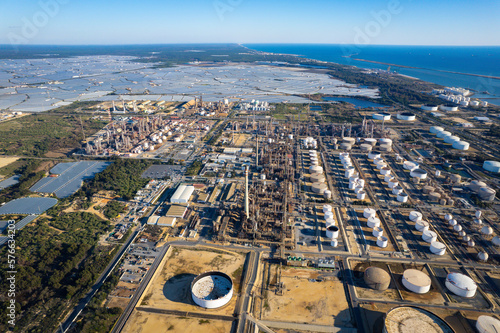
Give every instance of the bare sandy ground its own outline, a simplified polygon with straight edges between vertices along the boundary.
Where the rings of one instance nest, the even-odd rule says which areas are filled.
[[[14,157],[0,157],[0,168],[4,167],[18,160],[20,158]]]

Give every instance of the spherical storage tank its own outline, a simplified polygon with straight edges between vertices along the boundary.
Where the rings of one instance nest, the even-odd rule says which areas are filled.
[[[212,309],[221,307],[227,304],[231,300],[233,293],[233,283],[231,278],[227,274],[216,271],[211,271],[199,275],[192,281],[191,285],[192,299],[198,305],[204,308]]]
[[[483,169],[495,173],[500,173],[500,162],[496,161],[484,161],[483,165]]]
[[[403,286],[414,293],[423,294],[427,293],[430,289],[431,285],[431,280],[429,276],[423,272],[415,269],[408,269],[403,272],[402,282]]]
[[[482,315],[478,317],[476,324],[476,328],[479,333],[496,333],[500,332],[500,320],[497,319],[493,317],[484,315]]]
[[[481,230],[481,233],[484,235],[491,235],[493,234],[493,230],[492,227],[488,226],[484,226]]]
[[[412,113],[404,112],[405,113],[398,114],[397,117],[398,120],[411,121],[415,121],[416,119],[416,115]]]
[[[383,333],[414,333],[418,332],[433,333],[454,333],[454,330],[444,321],[434,314],[421,308],[415,307],[401,306],[403,307],[397,307],[391,310],[385,315]]]
[[[469,277],[463,274],[459,273],[449,273],[446,279],[445,284],[448,289],[456,295],[469,298],[474,296],[477,290],[477,286],[475,282]]]
[[[382,269],[377,267],[368,267],[364,273],[364,280],[367,285],[371,288],[377,290],[385,290],[389,287],[391,280],[389,273]]]

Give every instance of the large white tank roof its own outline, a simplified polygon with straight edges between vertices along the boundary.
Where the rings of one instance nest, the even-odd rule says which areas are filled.
[[[444,321],[434,314],[421,308],[405,306],[403,307],[397,307],[388,312],[384,321],[384,332],[391,333],[422,333],[420,332],[429,333],[454,333],[454,330]]]
[[[484,161],[483,165],[483,169],[495,173],[500,173],[500,162],[498,161]]]
[[[408,269],[404,271],[402,281],[403,285],[409,290],[416,293],[421,294],[427,293],[430,289],[431,285],[431,280],[429,276],[423,272],[419,270],[413,269]]]
[[[454,141],[452,145],[452,146],[454,149],[463,150],[468,150],[470,146],[471,145],[467,142],[463,141]]]
[[[500,332],[500,320],[497,319],[493,317],[484,315],[482,315],[478,317],[476,324],[476,329],[477,329],[479,333],[496,333]]]
[[[411,211],[409,215],[409,219],[414,222],[416,222],[422,219],[423,214],[417,211]]]
[[[472,297],[476,294],[477,287],[476,283],[469,277],[463,274],[453,272],[455,273],[448,273],[445,283],[446,286],[450,291],[459,296],[466,297]]]
[[[432,242],[430,246],[430,250],[433,254],[440,255],[444,255],[446,251],[446,245],[440,242],[435,241],[433,242]]]

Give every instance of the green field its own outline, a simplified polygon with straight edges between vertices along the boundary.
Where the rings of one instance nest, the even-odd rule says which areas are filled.
[[[78,147],[83,138],[82,129],[83,123],[83,130],[87,136],[93,134],[102,128],[104,125],[103,121],[96,120],[87,115],[81,115],[82,123],[80,123],[80,117],[66,114],[42,113],[38,114],[34,114],[0,123],[0,154],[11,155],[41,157],[45,156],[49,152],[66,152]]]

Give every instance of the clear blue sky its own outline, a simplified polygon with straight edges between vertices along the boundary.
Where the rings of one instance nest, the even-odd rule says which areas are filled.
[[[0,24],[0,43],[10,43],[18,39],[20,43],[39,44],[121,44],[234,42],[239,43],[349,43],[424,45],[500,45],[500,0],[465,1],[461,0],[385,0],[310,0],[187,0],[181,1],[167,0],[5,0],[1,3]],[[42,3],[59,5],[55,12],[45,9]],[[376,13],[389,13],[378,18]],[[27,29],[34,24],[35,30]]]

